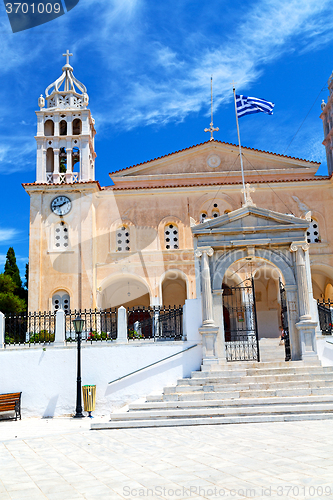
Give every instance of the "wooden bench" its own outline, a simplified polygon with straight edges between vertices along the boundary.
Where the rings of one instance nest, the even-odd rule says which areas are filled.
[[[19,417],[21,421],[21,392],[17,393],[5,394],[0,394],[0,412],[15,412],[15,416],[9,416],[8,419],[15,418],[16,421],[18,417]]]

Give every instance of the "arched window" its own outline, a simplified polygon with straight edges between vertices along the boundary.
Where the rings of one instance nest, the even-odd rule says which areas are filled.
[[[126,226],[121,226],[121,227],[117,229],[116,236],[116,243],[117,251],[121,251],[126,252],[130,251],[130,232],[128,227]]]
[[[316,243],[320,242],[319,229],[318,223],[315,219],[311,219],[311,222],[309,227],[307,231],[307,242],[310,243]]]
[[[57,250],[63,250],[68,248],[69,246],[69,233],[67,224],[65,222],[61,221],[55,225],[54,232],[54,245]]]
[[[179,247],[179,240],[178,227],[174,224],[168,224],[165,226],[164,235],[165,247],[167,250],[172,249],[178,249]]]
[[[81,133],[82,127],[82,123],[80,119],[74,119],[73,122],[73,135],[80,135]]]
[[[53,312],[57,312],[56,311],[61,309],[67,314],[69,313],[70,309],[70,297],[67,292],[63,291],[60,290],[55,293],[52,298],[52,308]]]
[[[61,120],[59,124],[59,132],[61,136],[66,135],[67,135],[67,122],[65,120]]]
[[[78,147],[74,147],[72,151],[72,167],[73,171],[79,171],[80,169],[80,151]]]
[[[60,173],[66,173],[67,169],[67,154],[66,149],[67,148],[64,147],[60,148],[59,157],[59,169]]]
[[[44,135],[47,136],[53,136],[54,134],[54,124],[53,120],[47,120],[44,125]]]
[[[54,170],[54,153],[52,148],[48,148],[46,152],[46,169],[47,173],[52,173]]]

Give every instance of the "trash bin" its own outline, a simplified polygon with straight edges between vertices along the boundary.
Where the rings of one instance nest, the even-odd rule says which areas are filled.
[[[84,410],[88,412],[89,413],[89,417],[92,418],[91,412],[95,410],[96,394],[96,385],[86,385],[82,387],[83,392]]]

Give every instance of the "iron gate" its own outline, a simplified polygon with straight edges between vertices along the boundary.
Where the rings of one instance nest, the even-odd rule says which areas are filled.
[[[256,312],[254,288],[254,283],[253,279],[247,280],[238,286],[225,288],[223,294],[223,310],[225,335],[226,361],[260,361],[257,321]]]
[[[323,299],[322,303],[320,303],[319,299],[317,302],[320,327],[323,336],[324,335],[332,335],[332,313],[331,309],[332,305],[329,299],[326,303]]]
[[[281,305],[281,319],[282,333],[281,337],[284,341],[285,351],[285,361],[291,360],[290,338],[289,335],[288,313],[287,309],[286,290],[280,278],[279,280],[280,293]]]

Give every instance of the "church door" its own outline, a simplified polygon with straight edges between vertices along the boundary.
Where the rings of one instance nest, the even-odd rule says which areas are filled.
[[[224,320],[226,357],[227,361],[260,361],[258,334],[254,288],[254,283],[253,279],[247,280],[235,287],[228,287],[224,290],[223,297],[223,312]]]

